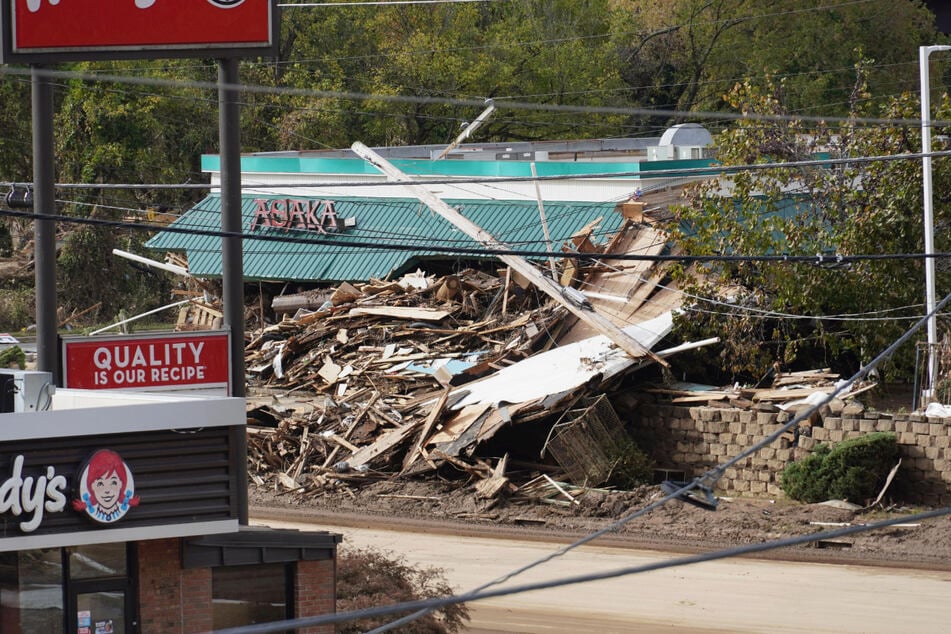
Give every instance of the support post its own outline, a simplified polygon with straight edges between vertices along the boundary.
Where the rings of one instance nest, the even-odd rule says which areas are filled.
[[[244,316],[242,216],[240,149],[240,120],[238,87],[238,62],[236,58],[219,59],[219,140],[220,144],[222,231],[222,275],[223,327],[230,330],[231,371],[229,383],[231,396],[242,397],[246,396],[244,345]],[[232,442],[237,456],[237,492],[239,524],[249,524],[247,453],[247,437],[245,426],[233,426]]]
[[[931,315],[927,323],[927,349],[925,381],[922,396],[922,404],[925,408],[933,398],[937,379],[937,318],[934,314],[936,302],[935,292],[934,229],[932,178],[930,93],[929,58],[931,52],[951,50],[951,46],[937,46],[923,46],[919,48],[921,124],[922,146],[924,255],[926,298],[926,313]]]
[[[33,149],[33,160],[35,273],[37,370],[52,373],[54,384],[60,385],[58,356],[57,302],[55,272],[56,254],[55,240],[56,222],[50,217],[56,215],[55,194],[52,81],[39,67],[33,66],[31,70]]]

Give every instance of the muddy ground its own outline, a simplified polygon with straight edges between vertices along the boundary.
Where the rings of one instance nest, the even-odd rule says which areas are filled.
[[[809,543],[784,547],[768,555],[791,559],[822,560],[951,569],[951,515],[922,520],[908,519],[928,509],[889,505],[866,511],[838,503],[802,504],[783,499],[718,498],[715,512],[673,499],[644,513],[666,495],[660,486],[644,486],[633,491],[575,490],[567,496],[558,494],[543,501],[517,494],[490,500],[480,500],[473,487],[450,482],[385,479],[303,495],[251,486],[250,497],[251,511],[288,512],[297,518],[333,514],[362,518],[363,524],[384,527],[395,519],[423,523],[425,530],[501,532],[571,541],[611,526],[617,527],[600,539],[632,545],[686,552],[706,552],[777,541],[797,535],[813,535]],[[843,536],[823,536],[824,532],[868,525],[889,518],[900,519],[902,524]]]

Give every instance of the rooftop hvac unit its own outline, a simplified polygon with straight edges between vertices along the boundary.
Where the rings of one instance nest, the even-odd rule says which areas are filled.
[[[7,369],[0,369],[0,413],[29,412],[45,411],[49,409],[55,389],[50,372],[30,371]]]

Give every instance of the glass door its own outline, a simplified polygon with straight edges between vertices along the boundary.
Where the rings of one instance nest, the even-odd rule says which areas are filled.
[[[124,590],[103,590],[99,591],[77,592],[75,596],[75,634],[129,634],[133,630],[127,626],[127,616],[129,612],[126,605],[128,598]]]
[[[103,544],[72,547],[65,550],[68,570],[66,620],[67,634],[133,634],[137,633],[135,596],[132,572],[135,566],[130,566],[130,553],[126,544]]]

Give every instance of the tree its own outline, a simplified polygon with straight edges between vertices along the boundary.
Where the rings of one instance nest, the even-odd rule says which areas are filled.
[[[823,0],[674,0],[660,4],[649,0],[620,0],[615,34],[621,51],[622,75],[642,104],[682,112],[724,110],[722,96],[738,78],[761,76],[768,71],[784,79],[786,109],[805,114],[843,115],[848,111],[852,65],[867,57],[876,61],[867,71],[872,95],[893,95],[917,86],[916,64],[918,46],[947,40],[936,32],[934,15],[917,0],[874,0],[834,3]],[[665,120],[668,124],[684,120],[680,115]]]
[[[922,315],[923,260],[911,257],[873,259],[837,264],[835,256],[916,254],[923,252],[921,160],[863,160],[831,166],[797,165],[739,172],[701,184],[679,211],[678,241],[687,253],[701,255],[825,255],[808,264],[750,261],[706,265],[684,274],[693,293],[717,297],[723,304],[694,303],[692,312],[679,321],[687,333],[717,333],[725,342],[719,362],[735,377],[755,378],[764,375],[773,363],[831,365],[849,374],[889,345]],[[918,99],[908,94],[894,97],[881,107],[871,105],[860,68],[860,79],[853,93],[851,118],[838,124],[813,123],[789,117],[782,101],[782,81],[758,87],[749,82],[738,84],[729,96],[730,107],[748,116],[717,137],[717,158],[725,166],[762,165],[807,161],[825,155],[833,159],[897,156],[920,151]],[[914,347],[908,345],[888,361],[888,368],[908,380],[914,369]],[[945,160],[934,162],[935,192],[951,192],[951,166]],[[935,109],[935,121],[948,121],[951,104],[945,95]],[[936,212],[936,224],[944,227],[951,218],[951,210],[942,204]],[[938,232],[936,252],[951,248],[948,232]],[[946,288],[951,276],[942,269],[937,287]],[[868,119],[892,121],[886,125],[860,123]]]

